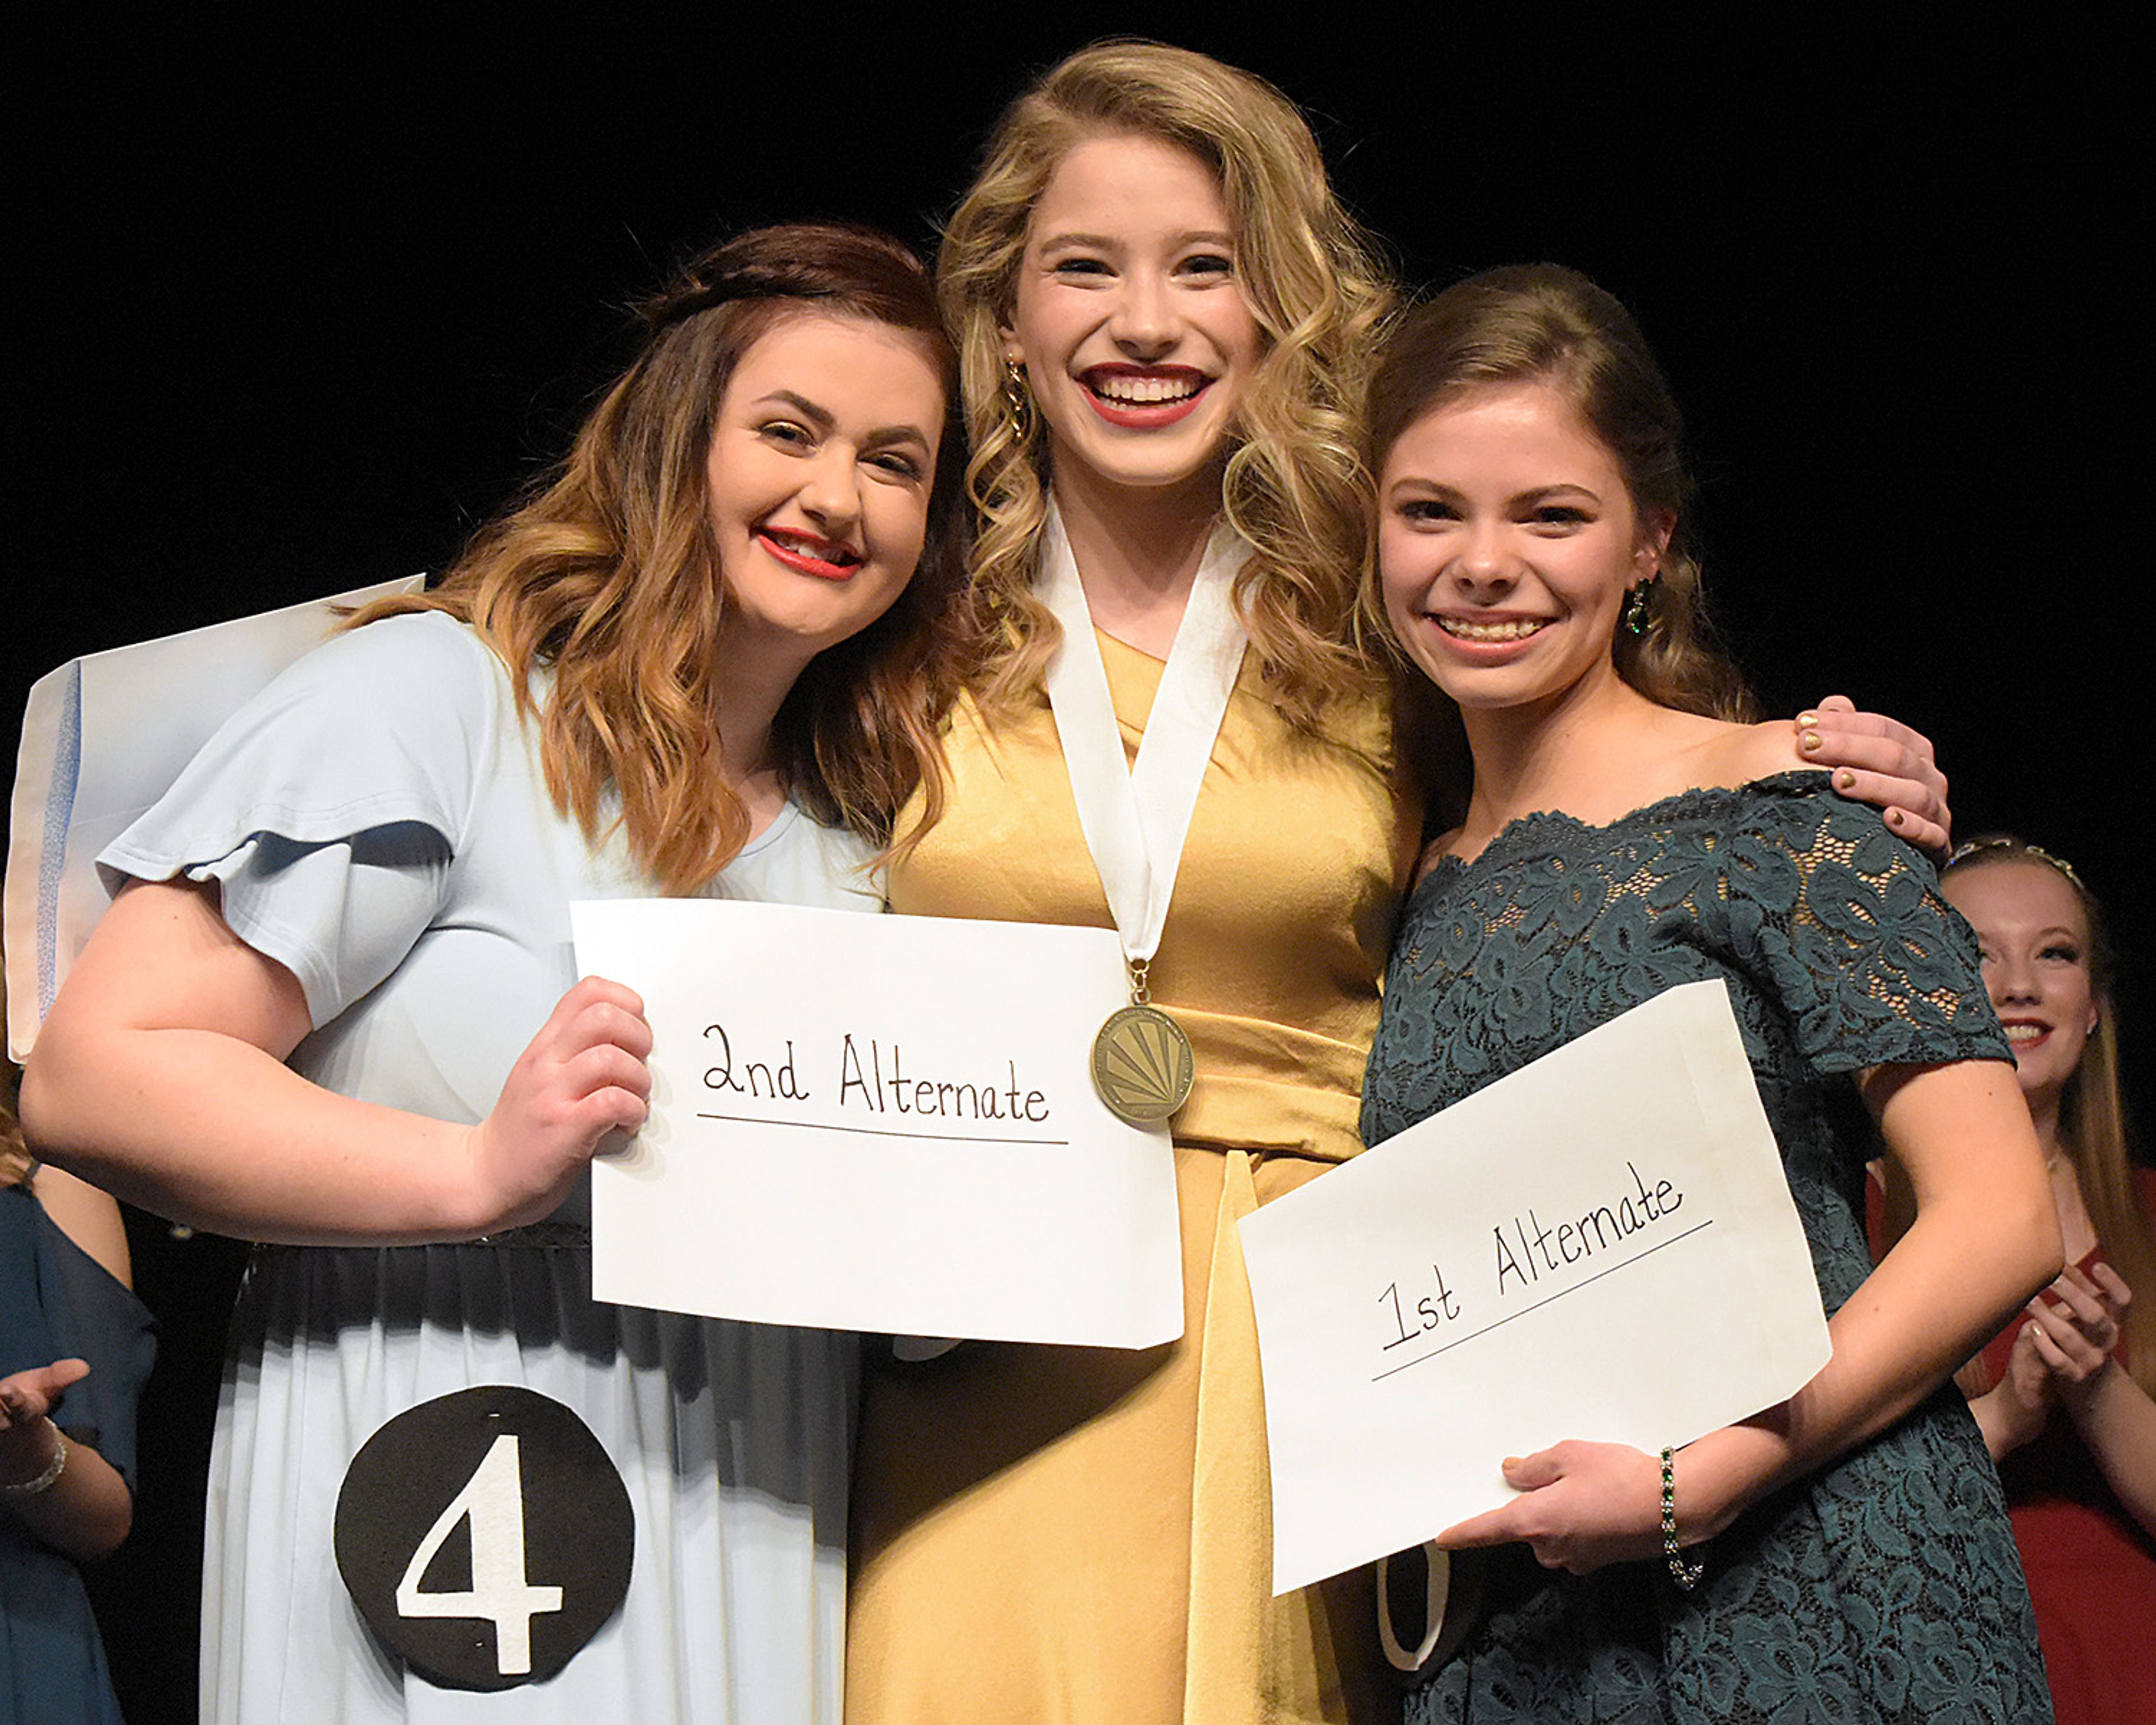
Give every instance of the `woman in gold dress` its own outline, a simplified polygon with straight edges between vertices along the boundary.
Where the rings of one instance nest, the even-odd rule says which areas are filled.
[[[938,285],[962,352],[978,530],[971,571],[982,655],[947,736],[951,793],[941,820],[902,822],[889,896],[902,911],[1117,927],[1074,786],[1077,717],[1052,691],[1065,655],[1097,647],[1124,771],[1136,762],[1188,614],[1225,593],[1243,644],[1219,718],[1155,723],[1158,749],[1206,750],[1185,839],[1148,833],[1151,866],[1174,881],[1156,948],[1122,925],[1141,983],[1189,1036],[1197,1076],[1172,1122],[1182,1228],[1187,1327],[1178,1343],[1147,1351],[969,1343],[926,1363],[891,1363],[867,1384],[859,1458],[847,1702],[849,1724],[970,1721],[1156,1725],[1398,1717],[1381,1674],[1367,1575],[1272,1598],[1264,1425],[1255,1327],[1235,1222],[1356,1152],[1357,1101],[1394,916],[1420,837],[1420,806],[1394,762],[1388,692],[1351,650],[1349,622],[1368,527],[1358,424],[1366,367],[1393,302],[1383,267],[1332,194],[1309,127],[1270,85],[1199,54],[1122,41],[1074,54],[1013,105],[945,236]],[[1828,716],[1816,757],[1899,770],[1904,734]],[[1922,801],[1925,788],[1857,773],[1879,801]]]

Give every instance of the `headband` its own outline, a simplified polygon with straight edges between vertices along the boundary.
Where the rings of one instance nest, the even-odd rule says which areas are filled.
[[[2015,856],[2027,856],[2051,866],[2086,896],[2090,891],[2071,865],[2066,860],[2033,844],[2005,835],[1975,839],[1954,849],[1947,860],[1944,871],[1949,871],[1964,864],[1987,859],[1991,852],[2005,852],[2006,860]]]

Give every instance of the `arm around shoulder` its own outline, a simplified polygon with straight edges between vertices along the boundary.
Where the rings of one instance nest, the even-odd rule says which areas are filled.
[[[1832,769],[1837,791],[1884,810],[1886,824],[1898,836],[1926,851],[1943,855],[1949,845],[1951,819],[1947,779],[1937,766],[1932,742],[1922,734],[1890,717],[1858,711],[1845,696],[1832,696],[1797,716],[1794,742],[1807,764]]]

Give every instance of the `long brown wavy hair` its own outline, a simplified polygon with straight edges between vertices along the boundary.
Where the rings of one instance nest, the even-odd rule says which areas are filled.
[[[545,778],[556,803],[594,842],[618,823],[635,862],[667,892],[691,891],[713,877],[746,843],[750,819],[719,752],[713,646],[726,625],[726,598],[710,519],[706,466],[717,408],[740,358],[776,322],[805,311],[886,325],[917,338],[942,378],[947,407],[923,553],[911,583],[876,623],[816,656],[794,685],[775,719],[771,744],[786,792],[815,818],[888,845],[895,812],[918,787],[932,818],[946,795],[938,727],[957,685],[955,601],[963,584],[963,439],[957,423],[957,365],[923,265],[901,242],[873,229],[844,224],[794,224],[748,231],[706,252],[644,308],[644,347],[583,424],[565,460],[473,541],[434,591],[367,606],[348,626],[412,610],[440,610],[471,624],[510,669],[521,716],[536,726]],[[542,670],[552,674],[542,707],[532,684]]]
[[[1943,881],[1974,870],[2012,864],[2050,869],[2070,886],[2084,917],[2087,935],[2084,952],[2097,1017],[2079,1063],[2061,1094],[2060,1133],[2105,1257],[2134,1292],[2124,1326],[2132,1375],[2144,1392],[2156,1397],[2156,1234],[2131,1161],[2122,1090],[2115,995],[2116,957],[2102,905],[2075,871],[2051,853],[2012,835],[1992,835],[1960,847],[1941,875]],[[1889,1214],[1897,1237],[1912,1206],[1898,1182],[1888,1182]],[[1965,1391],[1980,1395],[1994,1382],[1979,1356],[1960,1375]]]
[[[1371,472],[1378,474],[1398,438],[1426,413],[1475,389],[1539,381],[1557,387],[1616,459],[1640,519],[1666,516],[1676,524],[1661,563],[1643,634],[1620,627],[1612,646],[1616,670],[1628,685],[1660,706],[1728,720],[1749,721],[1758,716],[1751,696],[1722,647],[1707,608],[1701,567],[1685,515],[1694,490],[1684,460],[1682,415],[1635,321],[1621,302],[1576,270],[1541,263],[1489,270],[1456,284],[1406,313],[1390,337],[1372,382],[1368,413]],[[1358,614],[1359,635],[1398,655],[1385,614],[1373,552]]]
[[[37,1163],[23,1140],[17,1110],[22,1069],[0,1052],[0,1188],[14,1185],[27,1178]],[[0,973],[0,1023],[5,1023],[6,988],[4,973]]]
[[[17,1184],[26,1179],[37,1163],[28,1151],[19,1125],[16,1104],[19,1084],[19,1070],[12,1061],[0,1061],[0,1189]]]
[[[1348,643],[1366,526],[1368,480],[1362,458],[1361,413],[1370,356],[1394,301],[1389,276],[1370,239],[1333,198],[1314,136],[1293,103],[1263,80],[1196,53],[1141,39],[1116,39],[1091,45],[1054,67],[1005,112],[991,137],[982,170],[947,225],[937,260],[938,291],[960,348],[972,455],[966,483],[979,522],[970,563],[977,652],[973,682],[986,704],[1008,706],[1035,691],[1060,636],[1034,585],[1050,480],[1047,440],[1033,415],[1014,416],[1004,398],[1004,341],[1032,212],[1065,153],[1088,139],[1130,135],[1185,150],[1217,176],[1234,228],[1236,280],[1260,326],[1265,352],[1239,407],[1238,441],[1225,465],[1221,511],[1255,552],[1235,582],[1235,596],[1273,699],[1294,723],[1313,731],[1335,701],[1369,691],[1373,679]]]

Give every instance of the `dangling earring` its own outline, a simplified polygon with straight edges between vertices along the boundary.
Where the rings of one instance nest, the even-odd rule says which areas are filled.
[[[1628,600],[1622,616],[1623,627],[1635,637],[1645,635],[1650,624],[1652,596],[1661,578],[1658,572],[1635,583],[1628,589]]]
[[[1023,444],[1030,439],[1034,428],[1034,408],[1025,371],[1014,357],[1005,357],[1002,387],[1005,418],[1014,442]]]

